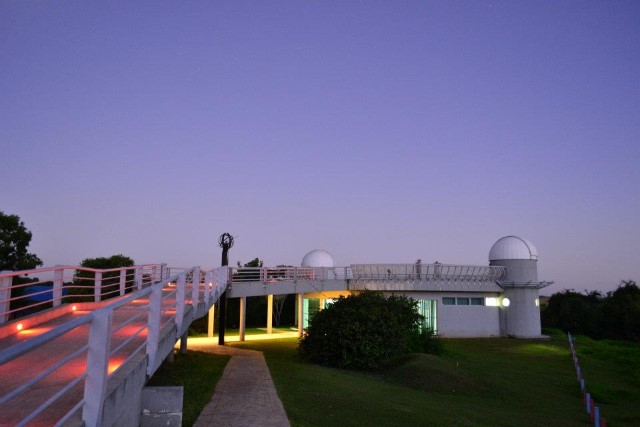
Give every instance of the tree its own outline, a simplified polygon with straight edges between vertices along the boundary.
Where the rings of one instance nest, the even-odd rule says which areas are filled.
[[[24,224],[17,215],[7,215],[0,210],[0,271],[5,270],[11,270],[16,271],[33,269],[43,264],[42,260],[36,255],[27,251],[33,234],[26,228]]]
[[[417,301],[401,296],[386,297],[375,292],[365,292],[361,294],[342,297],[329,306],[312,317],[298,348],[300,354],[314,362],[324,365],[352,369],[378,369],[394,358],[411,352],[422,351],[419,328],[423,319],[417,309]]]
[[[136,264],[133,259],[120,253],[109,257],[87,258],[80,263],[81,267],[97,269],[111,269],[123,267],[132,267]],[[69,288],[69,295],[81,295],[92,296],[84,299],[93,300],[95,279],[95,273],[90,271],[76,270],[73,283]],[[105,272],[102,277],[102,299],[106,299],[119,296],[118,289],[120,274],[118,270],[113,272]],[[134,269],[126,271],[127,282],[133,280]],[[80,301],[76,297],[75,301]]]
[[[616,290],[607,294],[607,298],[603,308],[604,316],[604,325],[606,336],[610,338],[636,341],[640,341],[640,289],[633,280],[622,281]]]
[[[0,210],[0,271],[5,270],[9,270],[16,271],[33,269],[43,264],[42,260],[36,255],[27,251],[33,234],[26,228],[24,224],[17,215],[8,215]],[[25,293],[25,287],[17,285],[22,285],[33,282],[37,282],[38,278],[20,277],[16,276],[12,280],[10,311],[33,304],[24,297]],[[25,313],[21,311],[18,312],[14,311],[12,317],[24,315]],[[47,308],[43,306],[32,310]]]

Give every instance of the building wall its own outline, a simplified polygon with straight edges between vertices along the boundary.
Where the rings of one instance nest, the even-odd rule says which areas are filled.
[[[484,299],[488,297],[496,298],[500,297],[498,293],[477,293],[439,292],[409,292],[401,294],[415,299],[431,299],[437,301],[436,313],[437,319],[437,333],[444,337],[452,338],[457,337],[489,337],[501,335],[500,322],[500,308],[496,306],[448,305],[443,304],[442,297],[461,298],[476,298],[480,297]],[[398,295],[402,293],[394,293]]]

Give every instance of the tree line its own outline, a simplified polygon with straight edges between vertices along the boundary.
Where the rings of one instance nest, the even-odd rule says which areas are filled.
[[[627,280],[621,282],[615,291],[611,291],[604,294],[598,291],[577,292],[573,290],[565,290],[551,296],[546,307],[541,312],[542,326],[548,328],[558,328],[565,332],[586,335],[594,339],[611,339],[635,341],[640,341],[640,289],[634,280]]]

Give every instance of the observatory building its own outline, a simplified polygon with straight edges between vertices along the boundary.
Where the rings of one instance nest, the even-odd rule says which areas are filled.
[[[508,336],[528,338],[541,337],[538,291],[554,282],[539,281],[537,272],[538,252],[529,240],[516,236],[507,236],[496,241],[489,251],[488,265],[432,264],[353,264],[342,267],[336,266],[333,258],[328,251],[317,249],[304,255],[300,267],[263,267],[253,272],[241,268],[231,272],[231,282],[228,288],[228,298],[243,298],[242,306],[246,306],[246,297],[265,295],[272,301],[274,295],[296,294],[296,319],[300,336],[314,313],[325,308],[337,298],[367,291],[379,291],[386,295],[402,295],[415,299],[424,318],[422,328],[430,328],[445,337],[477,337]],[[272,308],[267,309],[267,331],[271,330]]]
[[[336,268],[332,256],[325,250],[313,250],[304,256],[300,267],[323,267],[326,283],[323,289],[317,288],[303,296],[303,327],[307,327],[309,316],[322,309],[335,298],[367,290],[380,291],[388,295],[404,295],[417,300],[420,312],[425,318],[424,327],[431,328],[444,337],[476,337],[507,336],[532,338],[541,336],[538,290],[554,282],[539,281],[537,271],[538,253],[534,245],[527,239],[517,236],[507,236],[498,240],[489,251],[488,266],[433,264],[354,264],[346,268]],[[333,279],[346,278],[348,290],[332,290],[328,285]]]

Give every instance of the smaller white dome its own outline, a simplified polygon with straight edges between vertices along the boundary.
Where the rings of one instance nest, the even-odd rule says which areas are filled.
[[[334,267],[334,261],[332,256],[327,251],[321,250],[313,250],[305,255],[300,266],[305,267]]]
[[[498,240],[492,247],[489,253],[489,261],[500,260],[516,260],[520,259],[529,260],[538,260],[538,255],[537,250],[533,244],[527,239],[517,236],[505,236]]]

